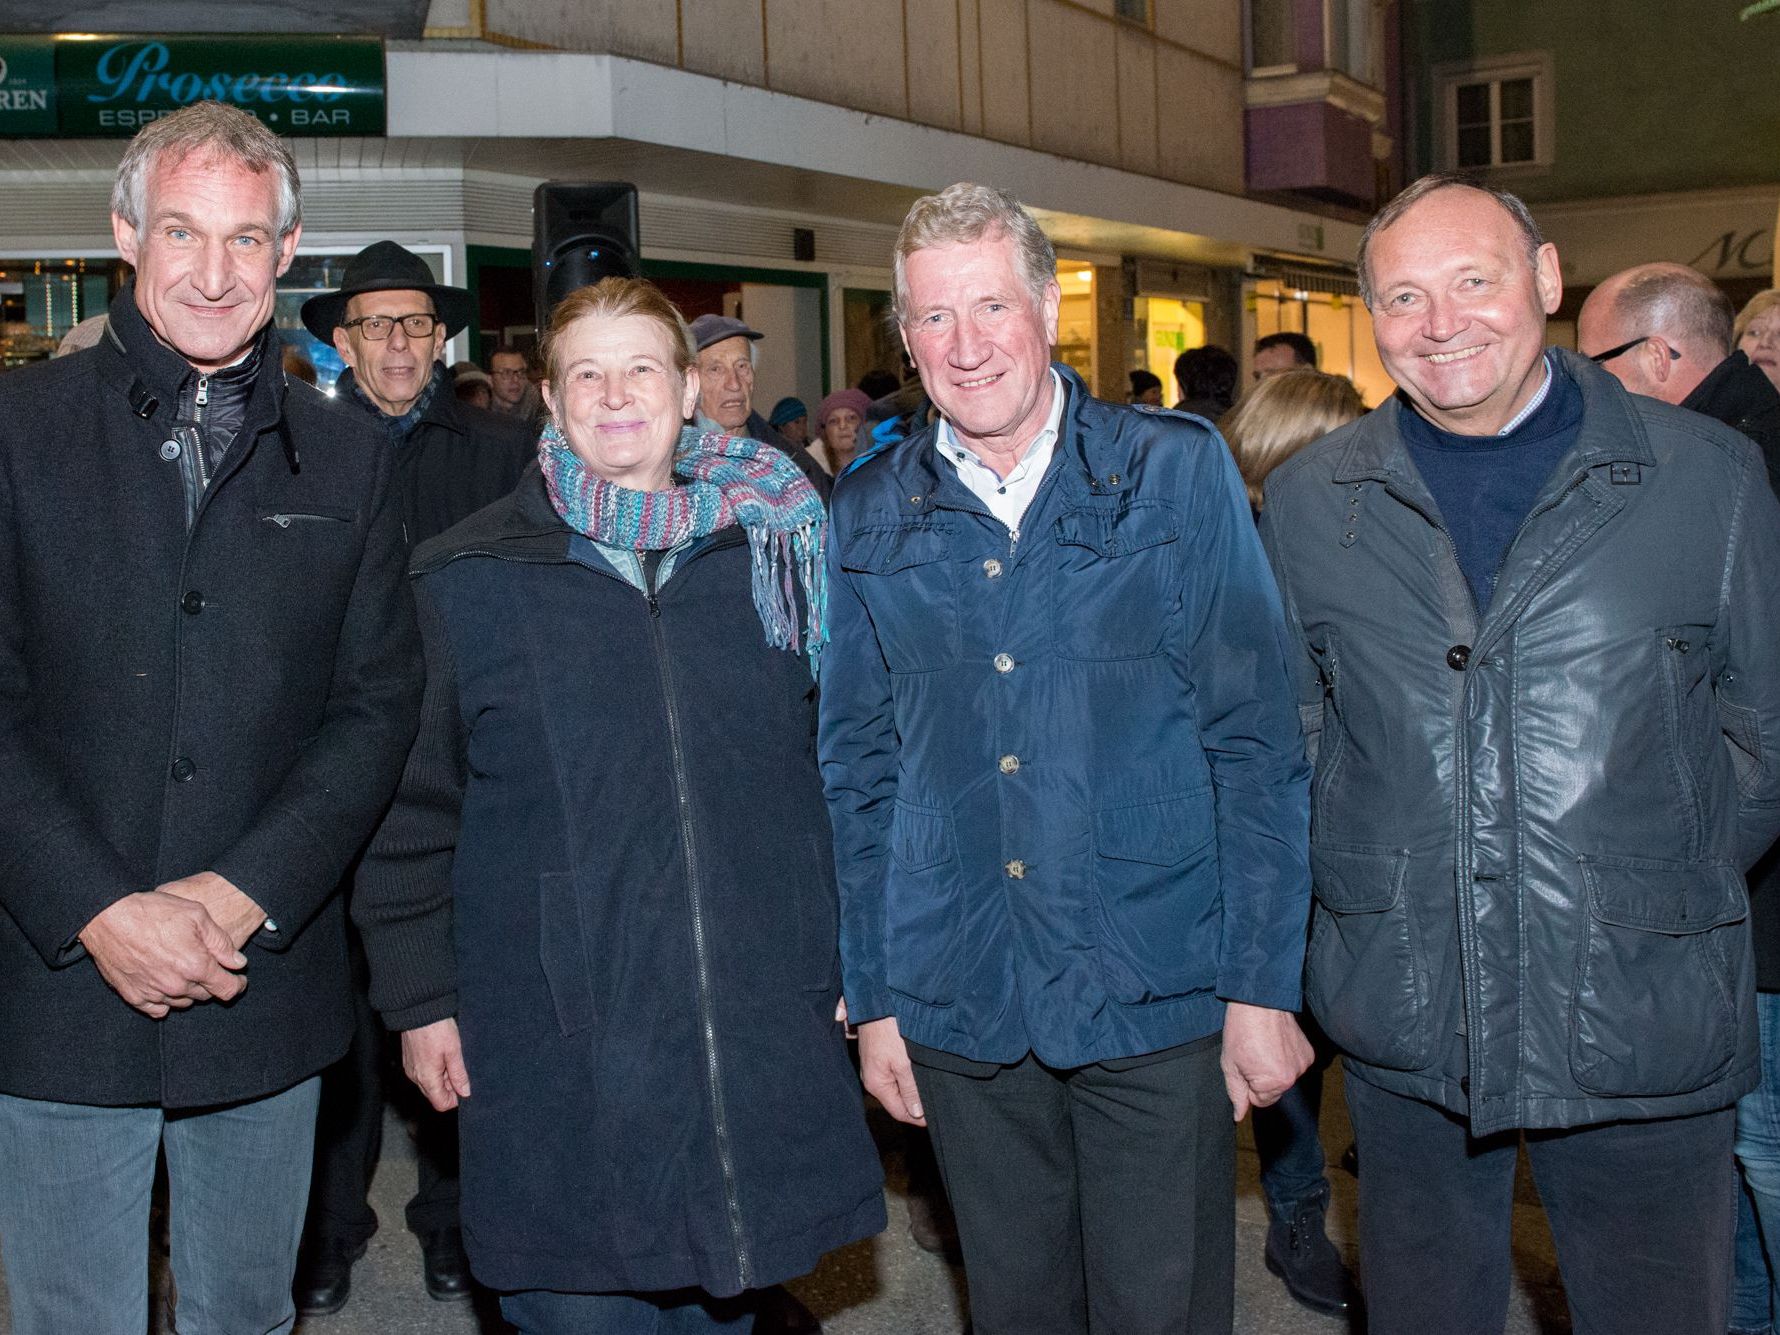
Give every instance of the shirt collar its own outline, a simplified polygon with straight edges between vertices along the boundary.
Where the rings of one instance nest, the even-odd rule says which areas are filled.
[[[1546,352],[1542,358],[1545,374],[1540,388],[1528,402],[1496,435],[1500,436],[1509,435],[1531,417],[1545,401],[1553,384],[1553,371],[1550,353]]]
[[[1028,465],[1042,457],[1048,460],[1048,451],[1059,436],[1061,415],[1066,395],[1064,386],[1055,369],[1051,367],[1052,400],[1046,421],[1023,452],[1019,462],[1009,476],[1009,481],[1023,474]],[[975,451],[959,442],[948,419],[942,415],[936,427],[935,446],[943,458],[954,463],[968,463],[984,468],[989,467]]]

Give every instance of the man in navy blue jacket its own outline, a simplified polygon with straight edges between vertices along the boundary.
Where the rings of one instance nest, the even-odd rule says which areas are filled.
[[[1307,771],[1288,676],[1283,616],[1238,478],[1222,440],[1194,418],[1097,402],[1069,370],[1048,364],[1060,304],[1053,250],[1027,212],[1003,192],[962,183],[914,205],[896,244],[895,302],[903,337],[942,419],[859,464],[835,490],[830,569],[831,646],[824,660],[821,753],[839,864],[846,1007],[859,1027],[864,1084],[898,1119],[931,1126],[960,1227],[977,1335],[1229,1331],[1232,1313],[1233,1120],[1288,1089],[1311,1055],[1296,1025],[1307,903]]]

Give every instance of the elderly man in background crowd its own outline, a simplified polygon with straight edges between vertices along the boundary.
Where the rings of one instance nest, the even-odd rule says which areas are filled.
[[[290,1330],[291,1281],[307,1196],[320,1070],[346,1051],[352,1015],[339,881],[391,796],[416,725],[421,670],[391,449],[368,421],[284,375],[272,317],[276,282],[300,238],[300,185],[289,149],[247,113],[202,102],[155,121],[136,136],[118,168],[111,217],[119,252],[136,272],[113,302],[98,347],[0,378],[0,525],[9,545],[0,569],[0,1100],[0,1238],[16,1335],[146,1328],[148,1213],[158,1151],[167,1157],[177,1329],[192,1335]]]
[[[424,259],[387,239],[366,247],[346,265],[339,290],[313,296],[302,307],[303,322],[315,337],[331,342],[347,367],[335,384],[338,399],[361,410],[383,433],[396,453],[396,489],[407,542],[415,546],[508,493],[536,452],[535,435],[523,421],[471,407],[453,393],[452,374],[440,357],[447,340],[465,327],[475,312],[469,291],[436,283]],[[337,1311],[349,1298],[351,1269],[379,1224],[367,1198],[381,1146],[383,1119],[383,1029],[368,999],[365,955],[351,928],[356,1026],[351,1052],[324,1077],[308,1223],[294,1292],[298,1311],[306,1316]],[[406,1208],[406,1221],[421,1243],[424,1286],[433,1299],[464,1300],[472,1288],[459,1232],[456,1115],[417,1110],[418,1189]]]
[[[1051,246],[1026,210],[1001,191],[961,183],[912,207],[894,250],[895,306],[903,338],[942,417],[862,461],[836,493],[830,564],[831,647],[823,670],[821,752],[840,874],[845,1002],[858,1029],[864,1085],[900,1121],[930,1124],[963,1247],[976,1335],[1166,1335],[1230,1331],[1233,1300],[1233,1116],[1277,1099],[1311,1056],[1296,1024],[1306,902],[1306,769],[1289,684],[1281,610],[1229,451],[1204,423],[1095,400],[1069,369],[1049,364],[1061,298]]]
[[[1728,297],[1713,281],[1685,265],[1655,262],[1619,272],[1597,286],[1583,304],[1578,319],[1578,345],[1584,355],[1616,376],[1629,391],[1699,412],[1743,432],[1761,446],[1772,478],[1780,480],[1780,393],[1744,352],[1733,349],[1734,310]]]
[[[1506,1321],[1515,1158],[1523,1140],[1552,1231],[1577,1331],[1724,1331],[1733,1212],[1733,1105],[1756,1081],[1758,1058],[1744,871],[1780,832],[1779,507],[1748,439],[1706,418],[1636,395],[1586,359],[1544,347],[1546,319],[1562,298],[1557,255],[1517,197],[1436,175],[1413,184],[1369,224],[1358,266],[1382,361],[1401,391],[1381,408],[1310,447],[1270,475],[1261,525],[1299,642],[1299,698],[1315,759],[1311,855],[1316,901],[1305,987],[1313,1014],[1343,1053],[1360,1162],[1361,1274],[1374,1335],[1498,1335]]]
[[[1720,287],[1690,267],[1672,263],[1652,263],[1619,272],[1598,285],[1583,304],[1578,318],[1578,342],[1582,353],[1614,374],[1628,390],[1704,414],[1749,435],[1763,450],[1771,482],[1780,487],[1780,393],[1742,351],[1733,350],[1734,307]],[[1780,925],[1780,855],[1771,849],[1749,873],[1763,1067],[1762,1087],[1739,1102],[1737,1151],[1748,1193],[1740,1208],[1737,1241],[1738,1294],[1732,1329],[1766,1331],[1780,1252],[1780,1121],[1773,1111],[1780,1089]]]
[[[832,479],[804,446],[795,444],[753,410],[755,343],[765,336],[736,318],[709,314],[691,320],[690,327],[697,354],[696,363],[700,377],[700,394],[694,421],[704,429],[744,436],[773,446],[791,457],[825,501],[832,490]]]

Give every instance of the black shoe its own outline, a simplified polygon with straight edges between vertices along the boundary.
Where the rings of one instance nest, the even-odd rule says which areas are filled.
[[[1360,1297],[1352,1276],[1324,1231],[1324,1217],[1330,1193],[1326,1183],[1319,1191],[1295,1204],[1287,1219],[1270,1223],[1264,1254],[1265,1268],[1281,1278],[1292,1298],[1309,1309],[1328,1315],[1342,1315],[1359,1308]]]
[[[350,1295],[352,1265],[367,1252],[367,1242],[350,1245],[331,1240],[319,1240],[314,1243],[305,1242],[300,1250],[293,1286],[293,1298],[297,1313],[303,1316],[325,1315],[337,1312],[344,1307]]]
[[[775,1285],[760,1292],[757,1313],[753,1328],[754,1335],[822,1335],[821,1324],[804,1304],[783,1287]]]
[[[461,1231],[454,1227],[434,1231],[421,1238],[424,1286],[428,1295],[435,1300],[445,1302],[465,1301],[472,1296],[472,1282],[467,1258],[463,1249]]]
[[[909,1229],[913,1241],[924,1251],[944,1257],[953,1264],[961,1263],[961,1249],[955,1216],[943,1194],[927,1195],[911,1191],[908,1197]]]

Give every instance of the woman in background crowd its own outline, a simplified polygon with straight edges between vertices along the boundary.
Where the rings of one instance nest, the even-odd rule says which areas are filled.
[[[1735,346],[1746,354],[1751,362],[1760,368],[1780,390],[1780,289],[1768,289],[1753,296],[1738,316],[1734,328]]]
[[[1347,378],[1305,368],[1265,377],[1219,424],[1246,484],[1252,507],[1258,512],[1262,505],[1262,486],[1268,474],[1304,447],[1367,411],[1357,390]]]
[[[838,477],[854,459],[858,450],[861,426],[873,402],[862,390],[850,388],[836,391],[823,399],[817,410],[816,421],[819,443],[812,451],[830,475]]]

